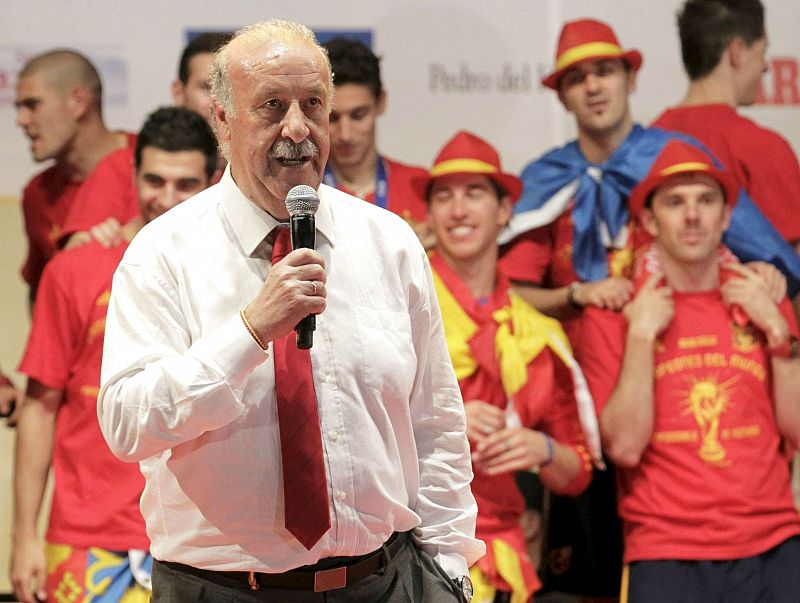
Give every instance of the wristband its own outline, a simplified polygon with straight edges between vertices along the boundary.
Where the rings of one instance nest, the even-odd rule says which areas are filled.
[[[581,309],[583,307],[577,301],[575,297],[577,290],[581,285],[581,281],[574,281],[568,286],[567,295],[567,302],[570,307],[577,309]]]
[[[553,442],[551,438],[548,434],[541,432],[544,437],[546,442],[547,452],[547,456],[545,460],[538,466],[545,467],[549,465],[553,462],[554,452],[554,446]]]

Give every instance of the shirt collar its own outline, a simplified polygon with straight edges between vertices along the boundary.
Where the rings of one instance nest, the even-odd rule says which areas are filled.
[[[251,257],[258,255],[259,250],[266,236],[277,226],[278,222],[273,216],[248,199],[237,186],[230,173],[230,165],[228,165],[217,186],[221,187],[223,200],[222,209],[231,224],[233,232],[244,252]],[[322,184],[318,191],[320,195],[320,205],[315,215],[315,223],[317,231],[332,245],[333,241],[333,223],[329,205],[325,198],[330,194],[323,190],[329,188]]]

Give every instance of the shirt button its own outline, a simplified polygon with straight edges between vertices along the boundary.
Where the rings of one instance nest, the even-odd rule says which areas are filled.
[[[333,430],[328,433],[330,439],[335,443],[338,439],[339,435],[337,431]]]
[[[339,491],[338,496],[339,500],[343,501],[347,498],[347,494],[343,491]]]

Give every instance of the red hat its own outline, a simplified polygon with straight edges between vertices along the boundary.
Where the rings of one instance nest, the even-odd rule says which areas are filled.
[[[510,196],[512,203],[516,201],[521,194],[523,186],[521,181],[517,176],[502,171],[499,154],[488,142],[469,132],[463,130],[456,133],[443,147],[438,154],[428,175],[415,177],[411,181],[413,188],[422,199],[427,199],[429,186],[433,179],[450,174],[475,174],[484,175],[498,183]]]
[[[639,70],[643,59],[641,54],[638,50],[632,49],[626,51],[622,49],[614,32],[608,24],[592,19],[581,19],[564,24],[559,37],[556,59],[556,70],[540,81],[543,85],[557,91],[559,79],[565,71],[577,63],[587,59],[620,58],[634,71]]]
[[[728,171],[716,167],[711,157],[699,148],[681,140],[675,139],[669,141],[654,162],[648,174],[631,192],[628,203],[630,212],[634,215],[639,215],[644,207],[650,195],[670,177],[681,174],[704,174],[713,178],[720,184],[726,201],[731,208],[735,205],[739,192],[739,187],[733,175]]]

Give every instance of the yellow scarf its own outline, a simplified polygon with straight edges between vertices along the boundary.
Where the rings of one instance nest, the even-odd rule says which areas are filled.
[[[568,367],[571,363],[571,350],[565,334],[558,321],[542,314],[509,290],[510,305],[496,310],[492,315],[498,327],[495,339],[495,351],[500,367],[501,379],[507,396],[513,396],[528,382],[528,366],[547,345]],[[457,379],[461,380],[470,376],[478,369],[478,363],[472,354],[468,343],[478,330],[478,325],[473,321],[434,271],[433,276],[436,291],[443,318],[446,341]]]

